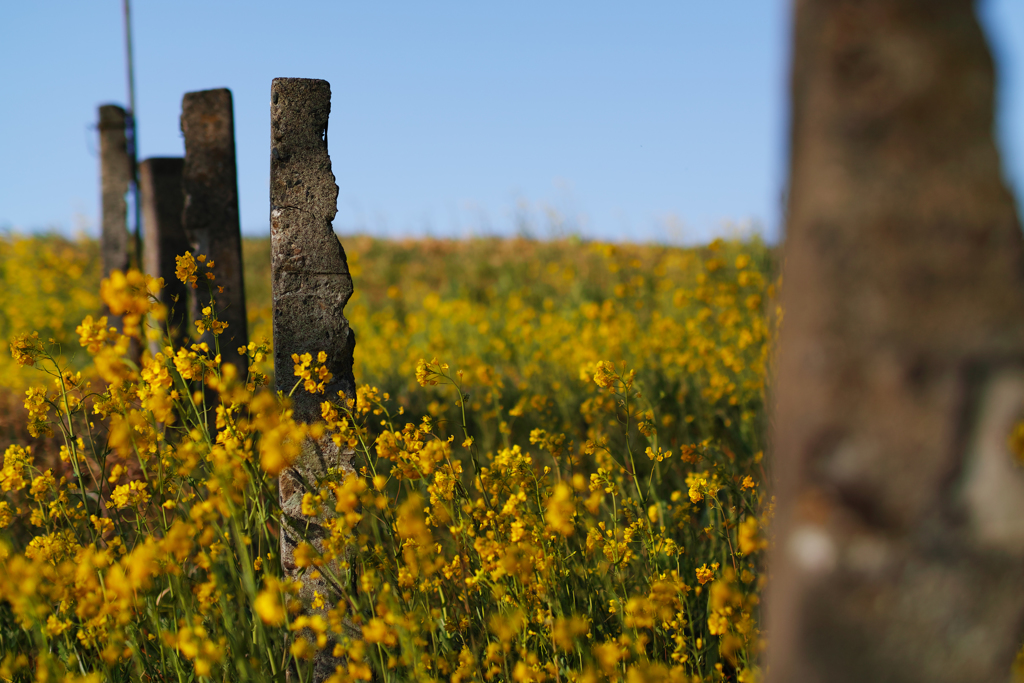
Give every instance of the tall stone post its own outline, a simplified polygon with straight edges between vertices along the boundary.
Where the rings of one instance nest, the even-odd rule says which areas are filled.
[[[353,354],[356,339],[343,313],[353,289],[345,252],[332,227],[338,193],[327,148],[327,130],[330,107],[330,84],[324,80],[279,78],[271,84],[271,169],[270,186],[274,348],[277,389],[287,394],[295,385],[293,354],[327,352],[326,366],[334,376],[323,395],[309,394],[300,384],[292,395],[295,419],[307,423],[321,420],[320,404],[325,398],[354,397]],[[279,492],[283,515],[281,547],[283,569],[289,576],[299,576],[293,551],[301,538],[318,535],[318,520],[301,515],[302,493],[330,474],[341,475],[352,472],[352,452],[339,449],[328,435],[317,441],[307,441],[298,460],[280,475]],[[329,579],[328,572],[341,579],[348,575],[335,564],[320,579],[303,578],[302,600],[308,605],[316,591],[336,602],[349,587]],[[321,681],[331,674],[338,661],[324,652],[316,662],[315,680]]]
[[[176,257],[184,254],[191,249],[182,225],[184,201],[182,185],[182,173],[184,162],[182,158],[149,158],[139,165],[143,226],[145,240],[143,264],[145,272],[154,277],[163,278],[164,286],[160,294],[160,302],[166,307],[168,314],[166,322],[172,344],[177,348],[188,338],[190,321],[189,298],[189,288],[176,277]]]
[[[127,271],[129,265],[126,193],[131,179],[131,163],[127,150],[126,129],[126,112],[122,107],[114,105],[101,105],[99,109],[100,159],[101,169],[101,254],[104,278],[114,270]]]
[[[970,0],[799,0],[795,3],[790,186],[781,299],[784,315],[778,346],[772,440],[778,507],[768,600],[768,682],[1007,681],[1024,622],[1024,468],[1014,461],[1007,440],[1024,411],[1024,249],[1013,202],[1001,179],[999,158],[993,140],[994,67]]]
[[[227,88],[187,93],[183,98],[181,124],[186,150],[183,172],[184,204],[183,221],[185,232],[196,256],[203,255],[214,261],[215,282],[211,283],[200,278],[193,300],[192,320],[202,318],[202,309],[210,305],[211,287],[219,320],[229,324],[219,339],[222,361],[236,366],[239,378],[244,380],[248,369],[246,360],[237,350],[248,343],[240,232],[232,100],[231,93]],[[214,336],[208,331],[200,338],[214,348]]]

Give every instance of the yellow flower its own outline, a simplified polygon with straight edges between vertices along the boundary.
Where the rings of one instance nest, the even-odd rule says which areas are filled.
[[[688,487],[688,494],[691,502],[696,503],[704,499],[705,495],[711,498],[715,498],[718,492],[717,479],[712,478],[709,482],[709,473],[705,471],[701,473],[691,473],[687,475],[686,480]]]
[[[51,469],[47,470],[33,479],[30,488],[30,494],[36,502],[42,502],[50,495],[51,491],[56,491],[57,485]]]
[[[381,643],[387,646],[392,647],[398,642],[395,634],[381,618],[372,618],[363,628],[363,637],[366,642],[373,643]]]
[[[193,289],[197,289],[197,278],[196,273],[197,269],[196,260],[191,253],[187,252],[184,254],[176,257],[176,276],[182,283],[191,285]],[[205,260],[205,256],[201,256],[202,260]]]
[[[253,608],[263,623],[272,626],[278,626],[285,622],[285,611],[281,604],[278,591],[275,586],[266,588],[258,594],[253,604]]]
[[[19,366],[31,366],[35,364],[36,360],[44,351],[41,340],[40,342],[37,332],[15,336],[10,343],[10,349],[12,357]]]
[[[133,268],[126,273],[116,270],[101,282],[100,293],[102,299],[114,315],[121,315],[124,334],[131,337],[140,337],[140,318],[151,310],[153,303],[150,296],[150,290],[156,289],[154,279]]]
[[[415,379],[421,386],[434,385],[438,384],[442,369],[447,369],[447,364],[441,364],[436,357],[428,362],[421,358],[418,362],[415,369]]]
[[[589,623],[588,619],[573,616],[568,618],[560,618],[556,619],[552,628],[552,639],[558,647],[567,652],[574,649],[574,642],[577,637],[585,635],[589,632]]]
[[[29,414],[28,430],[31,436],[36,437],[52,434],[52,428],[48,420],[48,415],[50,408],[46,395],[46,390],[42,387],[32,387],[27,390],[24,405]]]
[[[4,454],[3,466],[0,470],[0,490],[7,492],[17,492],[24,488],[28,483],[25,477],[25,470],[31,463],[31,449],[21,447],[17,445],[11,445],[6,450]]]
[[[658,523],[660,516],[660,512],[658,504],[653,504],[648,508],[647,513],[648,517],[652,524]]]
[[[593,646],[592,651],[595,658],[598,662],[605,674],[611,676],[616,669],[618,663],[623,656],[622,649],[619,645],[613,642],[606,642]]]
[[[95,515],[91,515],[90,520],[98,534],[102,536],[106,533],[113,531],[114,525],[113,520],[106,518],[101,518]]]
[[[301,354],[292,354],[292,359],[294,364],[293,371],[294,376],[302,380],[306,391],[310,393],[324,393],[325,385],[333,379],[333,375],[326,366],[321,364],[327,360],[326,352],[320,351],[317,356],[318,366],[312,366],[313,356],[309,353]]]
[[[550,528],[566,537],[573,535],[575,528],[573,520],[575,513],[574,495],[571,487],[564,483],[558,483],[547,502],[547,509],[545,515],[546,522]]]
[[[316,496],[309,492],[303,494],[301,502],[301,511],[303,515],[316,517],[321,512],[322,506],[322,500],[320,496]]]
[[[671,457],[673,451],[664,451],[659,447],[656,451],[650,447],[647,447],[645,453],[650,460],[658,462],[661,462],[666,459]]]
[[[713,579],[715,574],[719,567],[719,563],[713,563],[709,569],[707,563],[696,569],[696,577],[699,583],[703,585],[707,583]]]
[[[324,563],[316,549],[310,544],[303,541],[298,544],[292,553],[296,567],[303,568],[313,565],[318,565]]]
[[[738,530],[738,543],[741,554],[746,555],[752,553],[767,547],[767,542],[759,536],[759,524],[757,518],[753,517],[748,517],[740,523]]]
[[[59,619],[55,614],[50,614],[47,619],[45,630],[50,637],[58,636],[71,626],[71,621]]]
[[[150,499],[150,494],[146,491],[147,483],[138,481],[133,481],[126,484],[120,485],[115,488],[111,494],[110,499],[116,508],[133,507],[140,507],[146,505]]]
[[[611,387],[619,377],[615,371],[615,367],[611,362],[601,360],[596,365],[593,380],[599,387],[606,388]]]
[[[690,500],[694,503],[700,502],[705,497],[701,489],[701,488],[707,485],[707,480],[703,478],[697,478],[690,484],[688,493]]]
[[[491,632],[495,634],[501,642],[510,642],[523,627],[526,621],[522,612],[518,610],[510,614],[495,614],[490,617],[488,621],[488,625]]]

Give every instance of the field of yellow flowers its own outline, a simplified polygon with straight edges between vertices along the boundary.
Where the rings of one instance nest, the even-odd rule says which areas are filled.
[[[248,378],[220,368],[214,350],[191,343],[173,349],[160,340],[162,313],[152,301],[160,284],[137,273],[116,274],[100,285],[93,241],[8,235],[0,239],[0,328],[12,351],[0,364],[4,412],[0,416],[0,680],[285,680],[311,680],[315,652],[325,649],[340,658],[333,681],[757,681],[765,529],[772,507],[764,491],[765,382],[770,326],[772,254],[759,242],[715,242],[696,248],[494,239],[392,242],[358,236],[344,239],[356,291],[345,312],[356,334],[357,397],[323,396],[323,423],[297,424],[269,374],[269,242],[244,243],[250,328]],[[317,593],[305,606],[280,569],[276,475],[295,457],[305,437],[326,434],[355,451],[356,474],[309,484],[302,512],[319,520],[295,554],[301,569],[347,587],[345,601],[333,605]],[[316,370],[317,349],[295,359],[297,384]],[[103,304],[124,320],[123,335],[100,317]],[[137,364],[131,349],[155,345]]]

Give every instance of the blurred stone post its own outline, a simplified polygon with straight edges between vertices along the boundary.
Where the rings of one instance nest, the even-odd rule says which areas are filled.
[[[338,193],[327,148],[327,130],[331,96],[329,83],[323,80],[279,78],[272,82],[270,208],[275,372],[278,391],[288,394],[296,383],[292,354],[327,352],[326,366],[334,376],[323,395],[309,393],[300,384],[291,396],[295,420],[310,423],[321,420],[320,402],[340,396],[354,398],[353,355],[355,339],[343,312],[353,290],[345,252],[332,227]],[[352,451],[339,449],[328,435],[316,441],[307,441],[299,458],[279,478],[279,492],[284,519],[281,536],[282,565],[287,576],[298,577],[301,572],[294,561],[294,550],[299,540],[324,534],[319,520],[301,515],[301,500],[307,486],[314,489],[329,473],[338,476],[353,472]],[[330,580],[328,573],[345,580],[348,575],[334,562],[318,580],[303,576],[302,601],[308,606],[317,590],[331,606],[350,588]],[[323,681],[340,661],[324,652],[316,659],[314,680]]]
[[[231,92],[227,88],[187,93],[183,97],[181,123],[186,150],[182,174],[184,194],[183,226],[195,256],[204,255],[213,261],[216,280],[212,283],[200,277],[193,301],[191,316],[193,321],[202,318],[202,309],[210,305],[211,287],[219,320],[229,324],[219,339],[222,361],[236,366],[240,380],[245,381],[248,369],[246,358],[237,349],[248,344],[246,311],[243,276],[232,102]],[[200,338],[214,350],[214,336],[208,331]]]
[[[99,118],[101,181],[101,255],[104,277],[108,277],[113,270],[127,271],[129,264],[126,196],[131,178],[131,163],[127,150],[126,127],[126,112],[122,107],[114,105],[101,105],[99,109]]]
[[[144,238],[144,271],[154,277],[163,278],[164,286],[158,299],[167,308],[168,316],[166,323],[173,346],[177,349],[188,336],[190,320],[188,292],[189,288],[176,277],[176,257],[191,251],[182,224],[184,201],[182,183],[183,158],[147,158],[139,165]],[[151,344],[151,351],[160,351],[160,344]]]
[[[1008,681],[1024,617],[1024,472],[1007,445],[1014,426],[1024,415],[1024,249],[1013,201],[1003,182],[993,137],[994,67],[970,0],[797,0],[795,5],[790,184],[781,298],[784,313],[775,372],[772,446],[778,504],[767,601],[768,679],[771,683],[871,681]]]

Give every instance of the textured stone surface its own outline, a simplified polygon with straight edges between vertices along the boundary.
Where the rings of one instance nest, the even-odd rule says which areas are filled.
[[[790,188],[781,301],[785,314],[778,344],[772,442],[778,503],[768,600],[768,681],[1006,681],[1024,622],[1024,532],[1019,496],[1024,489],[1024,470],[1013,463],[1006,437],[1024,409],[1024,251],[1013,202],[1001,179],[998,154],[992,138],[994,86],[992,62],[969,0],[796,0]]]
[[[127,153],[126,126],[126,111],[117,105],[104,105],[99,107],[100,158],[101,170],[101,254],[104,278],[114,270],[127,271],[129,264],[126,195],[131,178],[131,162]]]
[[[274,79],[271,94],[271,179],[270,186],[275,371],[278,389],[288,395],[295,385],[293,354],[325,352],[333,380],[327,385],[325,395],[310,394],[300,385],[292,393],[295,419],[307,423],[321,420],[320,403],[327,398],[355,397],[352,364],[355,339],[343,312],[353,290],[345,253],[332,227],[338,193],[327,148],[327,129],[330,110],[330,85],[321,79]],[[340,477],[352,472],[352,452],[339,449],[328,436],[315,442],[307,441],[298,460],[280,475],[279,488],[284,521],[281,539],[282,563],[285,573],[296,577],[301,571],[295,566],[293,550],[304,535],[318,548],[324,520],[308,518],[301,513],[301,495],[329,475]],[[333,562],[321,578],[312,580],[305,576],[301,597],[308,605],[315,590],[333,604],[349,589],[350,575]],[[324,655],[317,660],[316,680],[322,680],[341,661]],[[339,578],[335,583],[328,578],[330,573]]]
[[[163,278],[164,286],[159,299],[168,309],[168,325],[175,348],[179,347],[189,332],[190,318],[188,294],[190,289],[176,277],[176,257],[190,251],[190,245],[185,235],[182,223],[184,200],[182,182],[183,158],[151,158],[141,162],[139,169],[144,238],[144,270],[149,275]]]
[[[248,343],[240,232],[232,100],[231,93],[227,88],[185,93],[182,104],[181,128],[185,139],[185,156],[183,172],[184,204],[183,225],[195,256],[203,254],[214,260],[215,285],[223,288],[223,292],[213,289],[219,319],[229,324],[219,340],[223,362],[235,365],[241,378],[245,378],[248,364],[236,349]],[[193,301],[192,320],[202,317],[201,310],[209,304],[209,293],[206,282],[201,279]],[[201,339],[214,348],[212,335],[208,331]]]
[[[330,87],[326,81],[310,79],[275,79],[272,86],[271,123],[271,225],[275,366],[279,388],[287,393],[294,384],[292,354],[327,352],[327,364],[334,378],[326,393],[335,397],[339,390],[354,398],[352,360],[355,338],[344,315],[344,308],[352,293],[352,283],[344,250],[332,227],[338,193],[327,149],[327,127],[330,110]],[[298,419],[309,422],[320,418],[320,397],[308,394],[300,387],[293,395],[295,414]]]
[[[309,613],[318,613],[326,617],[327,610],[355,591],[354,574],[335,560],[319,568],[319,577],[295,565],[294,551],[300,541],[310,542],[320,553],[324,550],[322,540],[328,532],[325,523],[333,513],[333,504],[326,504],[322,513],[317,518],[302,514],[302,498],[304,493],[315,490],[318,483],[329,477],[335,480],[353,472],[352,463],[353,451],[339,449],[329,436],[317,440],[307,439],[298,458],[279,476],[279,496],[283,518],[281,540],[282,568],[287,576],[301,579],[302,587],[298,596]],[[329,656],[330,648],[317,659],[329,676],[342,660]],[[311,607],[316,592],[326,601],[323,608],[315,609]],[[359,629],[346,619],[342,623],[347,627],[349,636],[358,636]]]

